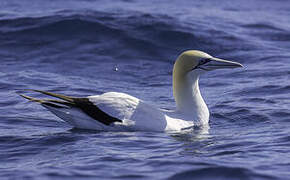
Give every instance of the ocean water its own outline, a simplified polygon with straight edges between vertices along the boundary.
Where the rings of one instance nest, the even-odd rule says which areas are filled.
[[[290,179],[290,23],[290,3],[285,0],[258,0],[222,1],[150,0],[143,1],[131,0],[118,1],[108,0],[50,0],[46,1],[32,0],[0,0],[0,7],[0,175],[0,179],[170,179],[195,179],[204,180],[219,179],[240,180],[253,179]],[[103,93],[109,91],[118,91],[130,94],[163,108],[174,109],[175,105],[172,95],[172,87],[171,77],[174,61],[181,52],[190,49],[198,49],[217,57],[237,61],[246,67],[242,69],[212,71],[201,77],[200,82],[202,94],[210,110],[210,129],[194,129],[180,133],[146,132],[99,132],[73,129],[36,103],[28,102],[16,94],[16,90],[29,88],[45,90],[77,96],[85,96]]]

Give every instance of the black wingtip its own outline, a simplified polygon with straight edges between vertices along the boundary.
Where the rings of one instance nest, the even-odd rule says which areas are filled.
[[[25,95],[17,93],[18,95],[24,98],[34,102],[43,103],[44,101],[40,99],[35,98]]]
[[[25,95],[18,93],[20,96],[31,101],[37,102],[40,103],[45,106],[48,106],[56,108],[65,108],[74,107],[78,108],[84,112],[86,114],[92,118],[106,125],[110,125],[111,123],[118,122],[122,123],[121,122],[123,121],[110,115],[100,109],[95,105],[87,98],[79,98],[71,97],[54,93],[49,92],[40,90],[28,89],[24,89],[20,91],[30,91],[37,92],[43,94],[61,99],[62,100],[50,99],[38,99]],[[65,101],[60,101],[63,100]]]
[[[74,102],[74,98],[72,97],[63,95],[50,92],[46,91],[31,89],[24,89],[21,91],[31,91],[36,92],[50,96],[54,97],[70,102]]]

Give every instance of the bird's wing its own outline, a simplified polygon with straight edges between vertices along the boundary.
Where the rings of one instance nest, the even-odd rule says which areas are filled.
[[[91,102],[96,106],[98,107],[104,112],[112,116],[122,120],[127,120],[131,119],[141,100],[138,99],[134,97],[124,93],[112,92],[108,92],[101,95],[95,96],[91,96],[87,97],[89,100]]]
[[[123,125],[128,126],[134,125],[134,130],[139,130],[160,131],[165,129],[167,124],[164,113],[157,108],[152,105],[145,102],[137,98],[124,93],[113,92],[109,92],[98,96],[88,96],[89,100],[96,105],[103,111],[107,113],[116,118],[123,120]],[[128,121],[128,125],[126,124]]]
[[[28,91],[32,91],[40,93],[61,99],[62,100],[48,99],[38,99],[24,95],[20,94],[23,97],[29,100],[40,103],[47,106],[55,108],[76,108],[80,110],[87,115],[93,119],[94,119],[102,123],[102,124],[109,125],[112,123],[117,122],[122,122],[121,120],[117,118],[110,115],[104,111],[101,110],[97,105],[90,101],[90,98],[81,98],[62,95],[45,91],[37,90],[30,90]]]

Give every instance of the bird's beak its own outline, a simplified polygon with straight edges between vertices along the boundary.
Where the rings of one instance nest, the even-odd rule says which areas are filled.
[[[243,65],[237,62],[230,61],[217,58],[213,57],[211,57],[209,62],[203,65],[199,68],[209,71],[217,69],[234,68],[243,67]]]

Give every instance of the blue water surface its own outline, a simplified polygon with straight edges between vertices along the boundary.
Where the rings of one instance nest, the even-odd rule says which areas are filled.
[[[290,2],[284,0],[196,1],[176,0],[168,1],[162,0],[158,1],[150,0],[143,1],[131,0],[118,1],[112,0],[42,0],[0,0],[0,7],[0,143],[0,179],[157,179],[195,179],[204,180],[219,179],[240,180],[253,179],[290,179],[290,78]],[[86,96],[112,91],[124,92],[166,109],[175,109],[175,104],[172,96],[171,77],[174,61],[181,52],[190,49],[198,49],[217,57],[237,61],[246,67],[242,69],[212,71],[200,78],[201,92],[211,112],[210,129],[194,129],[180,133],[134,132],[98,132],[73,129],[36,103],[28,102],[16,94],[16,90],[29,88],[45,90],[77,96]]]

